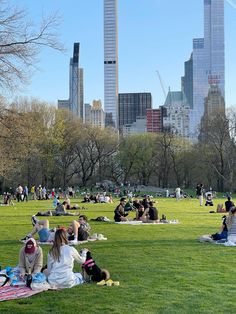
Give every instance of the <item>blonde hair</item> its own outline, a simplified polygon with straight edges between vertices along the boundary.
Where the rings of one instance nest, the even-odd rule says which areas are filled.
[[[60,261],[60,249],[62,245],[67,244],[68,244],[67,235],[66,237],[66,232],[65,230],[61,228],[56,231],[53,245],[49,252],[49,254],[53,256],[54,261]]]
[[[229,215],[226,222],[227,226],[228,227],[230,228],[232,226],[233,222],[233,218],[235,217],[236,211],[236,207],[235,206],[231,207],[231,208],[229,212]]]

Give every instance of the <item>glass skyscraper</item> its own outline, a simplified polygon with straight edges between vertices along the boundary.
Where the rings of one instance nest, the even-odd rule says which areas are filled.
[[[193,40],[193,107],[190,113],[190,136],[196,137],[202,116],[204,112],[204,99],[208,94],[209,87],[213,84],[217,84],[219,87],[223,98],[225,94],[225,69],[224,24],[224,0],[204,0],[204,38],[197,38]]]
[[[118,56],[117,21],[117,0],[104,0],[104,109],[106,113],[106,126],[110,125],[118,129],[119,122],[118,121]]]
[[[84,103],[83,96],[83,69],[79,69],[79,50],[80,44],[78,43],[74,43],[74,47],[73,56],[70,60],[70,64],[69,85],[69,107],[70,111],[72,111],[74,115],[83,119],[83,108],[84,106],[83,101]]]

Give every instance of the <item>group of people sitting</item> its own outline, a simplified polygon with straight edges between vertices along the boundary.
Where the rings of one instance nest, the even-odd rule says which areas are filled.
[[[220,202],[217,206],[216,212],[218,213],[229,212],[231,207],[235,206],[234,205],[234,202],[232,201],[230,196],[228,196],[227,199],[227,201],[225,201],[225,206],[221,203]]]
[[[107,193],[97,193],[96,195],[90,194],[92,195],[88,194],[85,194],[84,198],[82,202],[83,203],[113,203],[113,199],[111,194],[107,195],[105,194]]]
[[[127,216],[129,215],[129,211],[133,211],[134,210],[136,211],[136,215],[135,220],[138,220],[143,222],[144,223],[157,223],[159,222],[158,215],[158,210],[154,205],[154,203],[148,195],[145,195],[143,200],[138,200],[137,198],[133,200],[134,201],[130,200],[126,203],[126,198],[121,198],[119,204],[116,208],[114,212],[115,213],[114,218],[115,222],[123,222],[128,220]]]
[[[49,251],[47,258],[47,265],[43,268],[43,252],[40,246],[38,246],[34,238],[32,236],[26,240],[24,247],[21,248],[19,255],[19,262],[20,280],[30,286],[32,279],[37,274],[43,272],[46,276],[50,289],[56,289],[69,288],[84,282],[84,279],[81,273],[73,273],[74,261],[75,261],[82,265],[85,261],[87,256],[82,256],[74,247],[67,245],[69,243],[66,230],[63,228],[59,228],[55,231],[54,240],[51,248]]]

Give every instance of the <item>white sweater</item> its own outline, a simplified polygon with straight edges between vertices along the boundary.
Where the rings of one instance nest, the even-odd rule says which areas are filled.
[[[85,258],[81,257],[78,252],[75,248],[68,245],[64,245],[61,247],[60,254],[60,261],[54,261],[53,256],[48,253],[47,269],[48,271],[48,281],[52,288],[68,288],[73,287],[73,286],[78,284],[78,275],[77,277],[75,273],[73,273],[74,261],[75,261],[81,264],[85,262]]]

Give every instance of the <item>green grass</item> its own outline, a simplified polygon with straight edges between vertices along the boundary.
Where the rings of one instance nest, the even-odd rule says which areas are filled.
[[[121,225],[91,221],[92,232],[102,233],[109,239],[105,241],[89,242],[82,246],[91,249],[94,258],[98,265],[110,271],[112,279],[120,282],[120,286],[100,287],[93,284],[87,284],[59,291],[47,291],[26,299],[22,299],[4,302],[0,304],[1,313],[124,313],[232,313],[236,313],[235,290],[236,271],[235,266],[236,248],[206,243],[200,243],[196,240],[199,235],[217,232],[220,227],[222,214],[209,214],[210,207],[200,207],[196,199],[188,199],[177,202],[173,199],[160,198],[157,204],[160,214],[165,214],[168,219],[178,219],[181,223],[177,225],[149,225],[143,226]],[[30,201],[26,203],[17,203],[13,206],[7,207],[0,207],[1,214],[0,227],[0,263],[3,269],[6,265],[15,266],[18,261],[18,252],[22,245],[18,240],[31,229],[30,216],[39,210],[45,210],[50,208],[52,203],[48,201]],[[103,215],[113,219],[113,212],[116,204],[86,204],[87,210],[79,211],[91,218]],[[66,225],[71,221],[71,217],[49,217],[51,226]],[[43,246],[45,264],[49,246]],[[215,201],[215,209],[218,202],[224,202],[223,198]],[[75,270],[79,272],[80,266],[75,264]],[[134,213],[129,214],[133,217]]]

